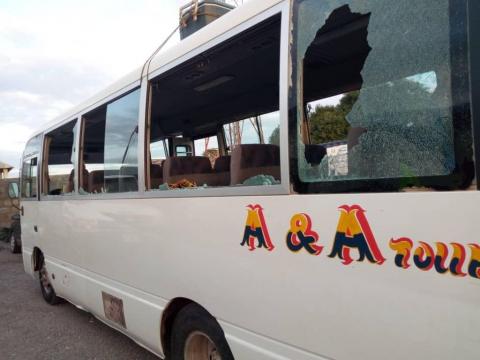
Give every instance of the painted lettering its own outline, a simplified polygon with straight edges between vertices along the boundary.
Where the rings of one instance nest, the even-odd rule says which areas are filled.
[[[255,205],[248,205],[247,208],[248,210],[246,222],[243,239],[240,246],[248,245],[250,251],[253,251],[257,248],[265,248],[269,251],[271,251],[275,248],[271,240],[265,220],[263,212],[263,208],[259,204]]]
[[[298,252],[304,248],[309,254],[318,256],[323,250],[324,247],[316,244],[319,238],[318,234],[312,230],[312,221],[308,214],[301,213],[293,216],[290,221],[290,228],[287,234],[286,243],[289,250],[293,252]]]
[[[391,249],[397,252],[394,261],[396,266],[406,269],[410,267],[409,261],[410,259],[411,253],[413,246],[413,241],[408,238],[404,237],[397,239],[391,239],[389,245]]]
[[[468,246],[470,247],[471,253],[471,259],[469,264],[468,271],[469,275],[474,278],[480,279],[480,245],[476,244],[469,244]]]
[[[349,206],[345,205],[339,207],[340,212],[340,216],[333,245],[332,250],[329,256],[331,258],[339,257],[344,265],[349,265],[354,261],[350,255],[351,249],[355,249],[359,252],[359,257],[357,261],[362,261],[366,258],[369,262],[380,265],[384,263],[385,259],[382,254],[378,246],[372,231],[365,215],[365,211],[358,205]]]
[[[414,262],[417,267],[418,268],[423,271],[429,271],[433,267],[434,263],[434,252],[432,247],[428,244],[420,241],[419,244],[420,244],[416,249],[414,253]]]
[[[436,246],[436,252],[435,256],[434,263],[435,268],[438,273],[443,274],[447,273],[449,269],[448,268],[445,263],[449,253],[448,250],[448,246],[445,244],[437,241]]]

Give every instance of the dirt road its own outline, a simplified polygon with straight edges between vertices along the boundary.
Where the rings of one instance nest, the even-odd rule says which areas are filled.
[[[113,330],[97,320],[87,313],[79,310],[69,303],[52,306],[46,304],[41,296],[38,282],[23,272],[22,256],[9,253],[6,243],[0,242],[0,359],[36,360],[103,359],[127,360],[139,359],[152,360],[158,358],[142,348],[125,336]]]

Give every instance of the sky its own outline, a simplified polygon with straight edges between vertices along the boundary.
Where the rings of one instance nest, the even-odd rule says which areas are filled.
[[[0,160],[18,168],[25,143],[33,132],[70,108],[87,99],[142,64],[178,24],[178,8],[185,0],[25,0],[0,0]],[[180,40],[177,34],[169,44],[174,44]]]

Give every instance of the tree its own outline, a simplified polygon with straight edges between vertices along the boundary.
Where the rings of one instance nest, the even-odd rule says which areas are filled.
[[[318,144],[325,143],[337,140],[342,140],[346,139],[350,125],[345,118],[350,112],[357,100],[359,95],[359,91],[354,91],[343,96],[338,104],[334,106],[317,106],[314,111],[310,113],[310,132],[312,143]]]

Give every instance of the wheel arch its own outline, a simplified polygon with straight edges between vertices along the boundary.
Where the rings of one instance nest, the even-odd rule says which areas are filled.
[[[34,247],[32,254],[32,269],[35,271],[39,271],[42,265],[44,258],[43,252],[38,247]]]
[[[174,321],[179,312],[186,306],[191,304],[195,304],[207,311],[211,316],[215,318],[210,312],[197,302],[188,298],[182,297],[178,297],[171,300],[167,305],[163,313],[161,322],[160,329],[161,342],[164,354],[168,357],[170,354],[170,341],[172,333],[171,333]]]

